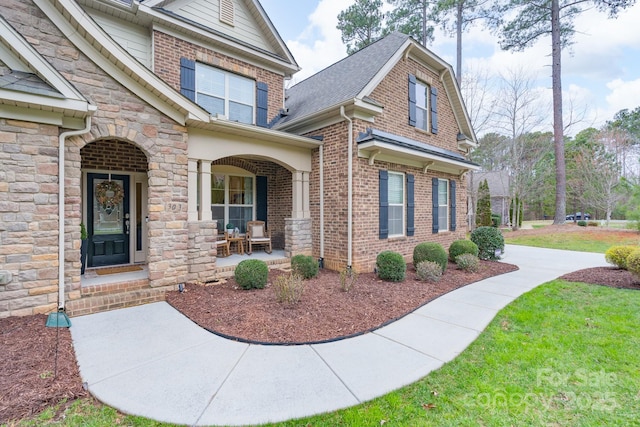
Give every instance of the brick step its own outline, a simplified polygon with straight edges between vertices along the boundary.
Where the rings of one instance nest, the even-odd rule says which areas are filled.
[[[165,293],[170,290],[174,290],[175,286],[170,286],[158,288],[150,288],[146,279],[147,285],[141,288],[137,283],[128,288],[123,286],[119,289],[111,289],[110,293],[105,290],[100,290],[93,293],[85,293],[83,288],[82,299],[72,300],[67,302],[66,307],[67,314],[71,317],[79,316],[107,311],[150,303],[154,302],[165,301]],[[115,285],[104,285],[111,287]]]

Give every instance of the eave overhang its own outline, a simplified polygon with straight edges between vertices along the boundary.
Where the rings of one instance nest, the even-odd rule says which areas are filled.
[[[432,170],[461,176],[470,171],[480,170],[480,166],[468,160],[463,156],[457,153],[407,138],[369,128],[366,133],[361,133],[356,141],[358,146],[358,157],[369,159],[369,164],[373,165],[376,160],[400,164],[419,168],[426,172]]]

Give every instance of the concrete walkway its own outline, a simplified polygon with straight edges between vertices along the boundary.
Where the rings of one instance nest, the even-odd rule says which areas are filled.
[[[244,344],[224,339],[203,330],[164,302],[74,318],[71,331],[82,378],[97,399],[123,412],[166,422],[191,425],[241,425],[280,421],[334,410],[358,404],[416,381],[454,358],[472,342],[502,308],[522,294],[567,272],[606,264],[603,255],[508,245],[504,261],[518,265],[519,271],[487,279],[446,294],[405,317],[372,333],[331,343],[297,346],[268,346]]]

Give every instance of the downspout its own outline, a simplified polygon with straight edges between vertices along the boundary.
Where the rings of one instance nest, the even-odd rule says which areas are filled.
[[[59,135],[59,156],[58,160],[59,168],[59,194],[58,198],[59,226],[59,237],[58,241],[59,251],[58,255],[59,265],[58,274],[59,278],[58,301],[58,310],[63,311],[65,307],[65,260],[64,256],[65,230],[64,224],[65,220],[64,216],[65,202],[64,192],[65,188],[65,141],[68,137],[85,134],[90,131],[92,114],[97,110],[97,106],[89,105],[89,114],[85,119],[85,128],[78,130],[64,132]]]
[[[353,214],[352,210],[353,206],[352,196],[353,190],[352,186],[353,152],[352,143],[353,145],[353,122],[345,113],[344,106],[340,106],[340,115],[348,122],[348,246],[347,269],[351,271],[352,265],[352,218]]]
[[[319,175],[320,184],[319,182],[320,200],[320,262],[320,267],[323,268],[324,264],[324,223],[324,160],[323,145],[320,145],[319,150]]]

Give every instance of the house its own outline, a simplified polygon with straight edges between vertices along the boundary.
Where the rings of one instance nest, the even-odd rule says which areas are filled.
[[[491,200],[491,212],[496,215],[500,215],[501,219],[501,225],[505,225],[509,224],[510,218],[509,209],[510,211],[510,177],[507,171],[476,171],[471,174],[473,189],[474,206],[477,206],[477,200],[478,188],[481,182],[487,179]]]
[[[446,249],[453,240],[466,238],[466,173],[479,168],[465,157],[476,144],[476,140],[451,66],[407,35],[393,33],[290,88],[287,92],[287,113],[273,128],[323,139],[323,145],[314,150],[313,170],[310,177],[311,213],[313,220],[313,253],[326,267],[334,269],[352,268],[358,271],[373,271],[377,254],[384,250],[398,251],[410,262],[415,244],[427,241],[440,242]]]
[[[0,5],[0,301],[0,317],[66,310],[71,316],[164,299],[164,293],[187,281],[208,281],[217,278],[216,238],[223,224],[231,223],[242,231],[248,219],[265,220],[272,233],[273,246],[287,258],[300,253],[316,256],[327,268],[372,271],[379,251],[391,248],[410,258],[415,243],[432,240],[446,244],[465,235],[465,173],[478,168],[464,157],[476,142],[450,66],[406,35],[395,33],[289,89],[285,98],[285,85],[299,67],[257,0],[8,0]],[[88,268],[143,266],[143,274],[132,280],[90,286],[81,272],[81,222],[88,231]]]

